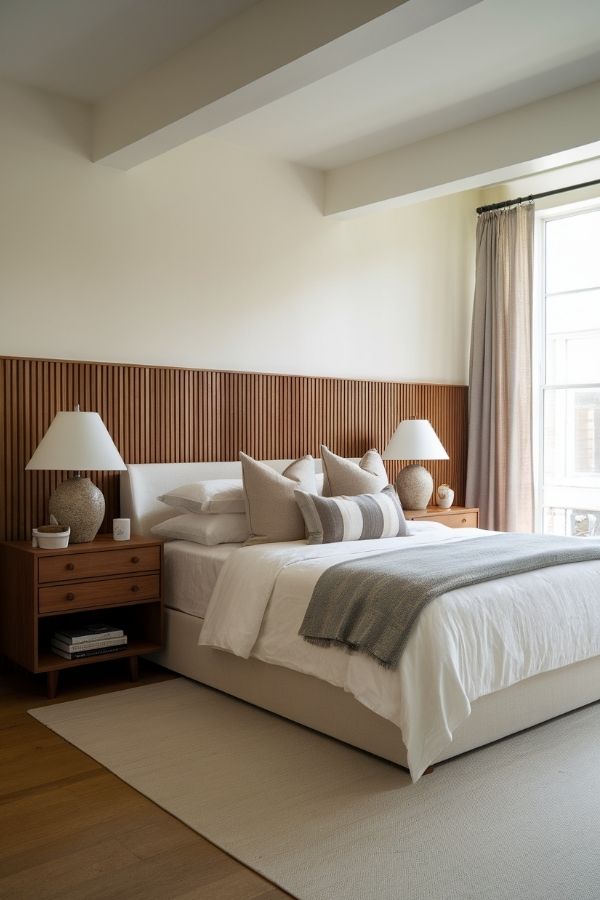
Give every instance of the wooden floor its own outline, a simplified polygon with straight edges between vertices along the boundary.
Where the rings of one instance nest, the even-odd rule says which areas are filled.
[[[191,900],[206,898],[217,900],[272,900],[289,896],[237,862],[103,768],[98,764],[26,714],[28,708],[130,687],[124,662],[105,663],[63,673],[57,701],[46,700],[44,678],[12,671],[0,661],[0,898],[15,900],[49,900],[53,898],[145,900]],[[139,683],[152,683],[172,676],[164,670],[142,662]]]

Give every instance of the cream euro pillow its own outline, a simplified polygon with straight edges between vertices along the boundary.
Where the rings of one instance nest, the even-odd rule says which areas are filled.
[[[281,474],[269,466],[240,452],[249,536],[245,544],[254,544],[305,539],[304,519],[295,499],[294,492],[297,488],[311,494],[316,493],[315,465],[313,456],[307,455],[295,461]]]
[[[195,513],[204,513],[217,514],[230,513],[245,514],[245,503],[241,479],[210,479],[196,482],[180,486],[165,494],[158,496],[158,500],[173,508]]]
[[[152,534],[165,539],[190,541],[208,546],[227,543],[242,543],[248,538],[248,528],[245,515],[239,514],[222,514],[187,513],[167,519],[151,528]]]
[[[323,496],[350,496],[381,491],[390,482],[382,459],[379,453],[373,449],[367,451],[358,464],[352,460],[338,456],[330,451],[326,446],[322,444],[321,451],[324,479]]]

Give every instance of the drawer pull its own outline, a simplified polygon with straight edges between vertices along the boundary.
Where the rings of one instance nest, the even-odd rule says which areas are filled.
[[[131,558],[131,562],[135,564],[139,563],[139,558],[138,556],[134,556]]]
[[[70,571],[72,571],[76,568],[75,567],[74,563],[70,562],[66,564],[66,569]]]
[[[65,599],[70,602],[75,600],[75,594],[71,592],[70,592],[66,594]]]
[[[467,518],[465,517],[462,518],[462,523],[465,524],[467,523]]]
[[[139,591],[140,589],[139,585],[135,584],[131,586],[131,591],[135,593]]]

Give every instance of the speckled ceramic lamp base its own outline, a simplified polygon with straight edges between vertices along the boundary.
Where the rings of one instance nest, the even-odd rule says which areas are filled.
[[[49,511],[62,526],[70,526],[70,543],[81,543],[93,541],[104,518],[105,504],[103,493],[88,478],[74,477],[60,483],[50,498],[49,505]]]
[[[426,509],[433,492],[433,480],[431,474],[422,465],[411,464],[400,470],[396,479],[396,489],[403,509],[412,510],[421,510]]]

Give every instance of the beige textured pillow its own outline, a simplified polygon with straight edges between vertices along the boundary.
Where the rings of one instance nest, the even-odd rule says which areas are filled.
[[[321,445],[321,456],[323,465],[324,481],[323,496],[354,496],[365,493],[374,493],[382,490],[389,482],[386,470],[382,459],[379,453],[373,449],[367,451],[359,463],[337,455],[331,452],[325,445]]]
[[[296,460],[281,474],[270,467],[240,452],[249,536],[246,545],[273,542],[300,540],[305,538],[305,529],[303,516],[295,500],[294,491],[300,489],[312,494],[316,493],[315,465],[313,457],[308,455]]]

